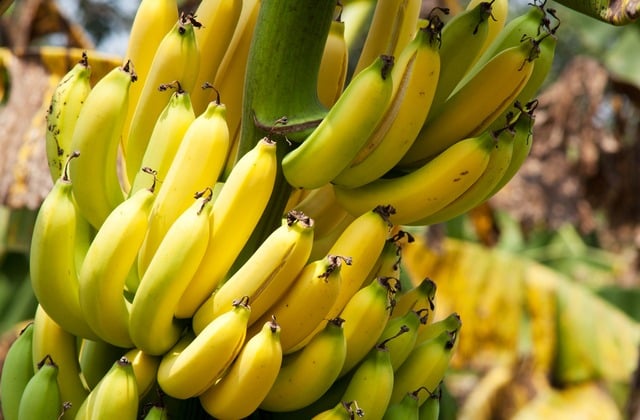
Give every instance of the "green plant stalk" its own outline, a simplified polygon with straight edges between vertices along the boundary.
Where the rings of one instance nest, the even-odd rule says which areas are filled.
[[[599,20],[610,24],[619,26],[631,23],[640,17],[640,0],[556,0],[561,4],[569,8]]]

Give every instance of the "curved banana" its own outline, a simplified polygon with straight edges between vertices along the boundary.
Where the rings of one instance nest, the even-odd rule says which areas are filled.
[[[123,294],[127,277],[132,270],[136,270],[136,260],[138,252],[146,234],[151,206],[154,199],[155,175],[154,173],[150,188],[139,190],[119,205],[111,212],[98,231],[89,248],[83,262],[79,277],[79,299],[84,319],[101,339],[116,346],[129,348],[134,346],[129,333],[129,303]]]
[[[312,403],[325,393],[338,377],[346,356],[346,342],[343,326],[344,320],[337,318],[329,320],[323,330],[318,333],[301,349],[296,352],[284,356],[280,370],[274,383],[260,405],[261,409],[276,412],[286,412],[300,409]]]
[[[180,83],[173,84],[163,85],[163,90],[175,87],[175,92],[173,92],[154,125],[153,129],[149,138],[147,147],[141,161],[141,165],[132,179],[129,195],[135,194],[135,192],[148,186],[148,178],[141,169],[150,168],[158,174],[159,180],[163,181],[186,131],[191,123],[196,120],[189,93],[183,90]],[[199,187],[202,190],[207,185]]]
[[[249,330],[249,333],[256,333],[256,329],[272,316],[276,318],[281,328],[280,338],[283,354],[292,353],[294,348],[313,331],[326,317],[339,291],[341,280],[342,257],[330,255],[323,259],[314,261],[307,264],[295,279],[284,295],[277,300]]]
[[[91,340],[83,339],[79,347],[78,355],[82,377],[82,379],[88,389],[91,390],[95,388],[99,382],[109,370],[115,361],[121,357],[125,349],[115,346],[101,340]]]
[[[47,315],[42,306],[38,305],[34,317],[32,352],[32,361],[35,373],[38,363],[48,355],[53,359],[58,367],[57,381],[60,389],[61,401],[71,403],[65,412],[70,418],[74,418],[81,404],[85,399],[88,393],[81,380],[81,373],[77,350],[77,337],[66,331]]]
[[[175,314],[178,318],[191,318],[203,302],[209,298],[214,290],[224,278],[257,224],[267,204],[273,189],[277,169],[276,150],[276,143],[264,137],[236,163],[233,170],[223,185],[213,205],[212,216],[215,221],[211,226],[209,246],[188,287],[180,298]],[[234,300],[240,296],[233,296]]]
[[[139,397],[141,399],[146,396],[156,383],[157,373],[161,358],[157,356],[150,355],[137,348],[134,348],[127,351],[124,356],[132,365],[137,385]]]
[[[201,25],[195,33],[196,43],[201,56],[200,64],[197,79],[197,84],[213,83],[217,72],[233,36],[240,17],[243,5],[243,0],[209,0],[200,2],[193,15]],[[197,115],[203,112],[211,100],[208,89],[194,89],[192,93],[193,106]]]
[[[318,98],[325,107],[330,108],[337,101],[345,86],[348,68],[348,49],[344,35],[345,27],[345,23],[339,17],[332,21],[322,57],[318,74]]]
[[[99,80],[88,95],[80,111],[72,137],[71,148],[74,152],[78,152],[80,156],[70,162],[69,173],[72,180],[73,193],[81,213],[95,228],[99,228],[109,214],[124,198],[117,171],[117,161],[118,149],[128,103],[129,87],[136,78],[128,62],[125,66],[115,68]]]
[[[416,344],[416,346],[421,344],[423,342],[432,339],[436,337],[445,331],[456,331],[460,329],[461,325],[461,319],[459,314],[454,312],[443,318],[430,324],[426,324],[420,327]]]
[[[115,361],[109,370],[87,397],[78,410],[78,413],[75,419],[80,420],[103,419],[112,419],[116,418],[131,419],[137,418],[139,403],[139,395],[134,371],[130,361],[126,357],[122,357]]]
[[[194,193],[216,183],[223,167],[229,145],[229,133],[225,118],[226,107],[216,102],[211,102],[205,111],[201,114],[190,124],[183,137],[172,161],[158,188],[157,195],[153,203],[147,233],[138,257],[142,266],[146,266],[172,223],[192,202]]]
[[[19,335],[9,348],[4,358],[0,378],[0,400],[4,419],[9,420],[17,420],[21,398],[28,383],[34,375],[34,371],[32,355],[33,323],[28,323],[22,330]]]
[[[162,405],[155,404],[150,407],[144,416],[143,420],[167,420],[169,419],[166,407]]]
[[[232,309],[230,303],[242,296],[247,296],[251,304],[251,315],[249,321],[249,325],[256,323],[258,328],[270,319],[272,313],[267,311],[277,302],[296,280],[306,263],[311,250],[313,239],[313,222],[303,214],[292,211],[282,221],[281,226],[271,233],[245,263],[205,301],[194,315],[192,321],[194,333],[199,334],[206,325],[221,314]],[[255,323],[264,315],[268,317],[266,321]]]
[[[425,388],[419,388],[412,392],[407,392],[399,402],[390,404],[389,405],[384,413],[383,420],[420,420],[419,413],[419,404],[418,395],[419,392]]]
[[[430,393],[427,399],[420,405],[419,410],[419,420],[437,420],[440,416],[440,409],[441,389],[439,385],[438,388]]]
[[[180,339],[177,344],[164,355],[160,363],[157,376],[158,383],[163,391],[172,397],[184,399],[200,395],[213,385],[216,381],[231,364],[243,347],[246,336],[250,309],[246,297],[240,297],[232,303],[233,309],[223,314],[209,323],[197,336],[190,331]]]
[[[275,319],[264,324],[261,330],[247,341],[229,369],[219,381],[199,396],[200,403],[209,414],[217,418],[245,418],[251,415],[258,407],[275,381],[282,363],[282,349],[280,343],[280,328]]]
[[[332,184],[325,184],[324,186],[309,191],[305,190],[294,190],[294,192],[300,191],[306,193],[302,199],[293,208],[297,211],[302,212],[313,220],[314,228],[314,241],[324,237],[339,225],[347,213],[340,205],[336,202]]]
[[[84,51],[81,60],[76,64],[72,68],[59,82],[53,93],[46,116],[46,132],[45,137],[47,161],[53,182],[62,176],[63,169],[71,153],[71,141],[74,129],[82,106],[91,89],[90,77],[91,72],[86,53]]]
[[[477,58],[479,58],[494,40],[499,36],[507,21],[509,10],[509,0],[491,0],[491,15],[488,21],[488,32],[486,38]],[[465,9],[470,9],[475,7],[484,0],[470,0]]]
[[[299,146],[286,154],[282,161],[282,168],[284,176],[293,187],[311,189],[318,188],[333,180],[352,160],[371,135],[377,124],[383,116],[392,94],[393,85],[390,73],[393,63],[393,58],[389,56],[381,56],[352,80],[321,122]],[[358,112],[354,113],[355,108]]]
[[[436,283],[427,277],[423,279],[420,283],[416,285],[412,288],[406,291],[401,291],[396,296],[395,303],[391,317],[393,319],[403,316],[410,311],[418,311],[422,309],[427,309],[429,313],[427,319],[427,323],[431,323],[433,320],[433,315],[435,308],[435,303]]]
[[[129,332],[135,346],[150,355],[162,355],[178,341],[185,324],[174,318],[175,309],[182,294],[187,287],[205,252],[209,240],[211,204],[211,189],[199,194],[193,204],[182,213],[171,226],[154,255],[142,277],[130,308]]]
[[[344,332],[347,343],[347,354],[340,375],[343,376],[358,364],[376,344],[385,328],[390,315],[393,299],[395,292],[396,280],[385,278],[375,278],[372,282],[353,295],[339,315],[345,321]]]
[[[168,100],[164,98],[164,93],[158,90],[161,85],[177,81],[186,92],[192,92],[196,82],[200,63],[200,54],[198,50],[194,30],[194,23],[198,24],[192,16],[183,14],[164,37],[156,49],[147,77],[144,81],[140,96],[132,115],[128,133],[122,134],[127,136],[124,152],[127,178],[131,183],[139,170],[156,121],[167,104]]]
[[[418,336],[419,327],[427,322],[429,311],[425,308],[417,310],[409,310],[402,316],[390,319],[386,324],[380,336],[380,340],[388,340],[387,344],[390,354],[391,362],[395,372],[406,359],[412,350],[417,340]],[[392,341],[389,339],[395,337]]]
[[[32,236],[29,259],[31,286],[39,303],[55,321],[72,334],[86,338],[99,339],[82,314],[79,298],[79,285],[78,274],[81,256],[89,246],[91,240],[89,223],[81,216],[73,198],[72,184],[67,175],[67,166],[65,168],[63,176],[58,179],[42,203],[37,215]]]
[[[391,72],[394,88],[394,92],[386,113],[367,142],[343,171],[333,179],[332,183],[346,187],[358,187],[379,178],[393,168],[404,155],[412,144],[428,115],[440,75],[440,55],[438,47],[440,40],[438,21],[434,20],[419,30],[412,42],[407,45],[397,59]]]
[[[61,393],[57,380],[58,372],[58,367],[51,356],[47,355],[37,364],[37,369],[26,385],[21,398],[19,407],[18,416],[18,420],[41,419],[56,419],[61,417],[65,410],[64,409]]]
[[[358,408],[357,401],[350,401],[346,402],[340,401],[333,407],[317,414],[312,417],[312,420],[352,420],[358,417],[363,417],[365,412]]]
[[[482,174],[489,161],[493,140],[488,131],[476,136],[459,141],[425,164],[412,172],[393,178],[377,180],[358,188],[348,189],[336,186],[335,191],[337,201],[353,215],[362,214],[371,208],[382,203],[391,205],[396,211],[388,218],[392,223],[400,225],[408,224],[424,218],[447,205],[469,188]]]

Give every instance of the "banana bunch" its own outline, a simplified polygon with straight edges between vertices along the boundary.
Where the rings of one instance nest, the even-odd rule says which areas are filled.
[[[402,272],[401,252],[414,239],[400,225],[437,223],[463,213],[489,198],[513,176],[529,153],[536,100],[532,99],[550,68],[557,26],[550,26],[553,13],[538,3],[505,26],[506,0],[474,3],[445,23],[441,8],[419,19],[420,0],[380,1],[371,12],[370,24],[351,29],[354,3],[337,4],[337,19],[331,25],[320,68],[330,77],[318,77],[318,99],[327,110],[323,120],[285,154],[275,132],[260,138],[247,153],[238,154],[243,111],[243,89],[251,41],[261,6],[260,0],[203,0],[192,14],[179,14],[176,0],[142,0],[134,20],[128,50],[122,63],[91,84],[91,63],[85,55],[56,86],[47,118],[46,150],[54,184],[35,221],[30,256],[31,285],[39,304],[31,323],[15,343],[2,371],[1,397],[6,419],[163,417],[180,401],[196,401],[200,417],[244,418],[259,410],[277,418],[434,418],[438,410],[440,385],[458,346],[461,317],[453,311],[435,320],[435,282],[427,278],[412,287]],[[268,211],[280,178],[294,187],[279,222],[247,257],[243,252]],[[355,29],[363,40],[357,61],[351,65]]]

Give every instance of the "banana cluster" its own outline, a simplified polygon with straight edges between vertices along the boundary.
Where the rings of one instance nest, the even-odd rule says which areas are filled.
[[[39,304],[33,320],[11,348],[2,373],[2,406],[6,419],[65,418],[165,418],[172,401],[196,400],[212,418],[244,418],[259,410],[284,418],[437,418],[440,385],[457,344],[461,321],[455,313],[434,323],[435,283],[428,278],[414,287],[401,280],[401,250],[411,238],[400,225],[437,223],[463,213],[490,197],[513,176],[529,153],[535,103],[533,97],[549,69],[555,44],[554,13],[538,4],[506,25],[506,0],[473,3],[445,24],[441,8],[419,20],[420,0],[378,2],[362,12],[353,1],[338,6],[339,17],[331,26],[318,83],[318,98],[328,109],[326,116],[307,138],[280,160],[277,141],[265,136],[246,154],[237,155],[242,111],[243,83],[252,36],[260,7],[259,0],[203,0],[193,14],[179,14],[175,0],[142,0],[133,24],[125,61],[92,84],[90,63],[85,55],[56,86],[47,117],[46,151],[54,184],[35,221],[30,258],[31,283]],[[280,223],[246,259],[241,254],[268,207],[281,169],[293,189]],[[359,31],[366,36],[356,66],[347,65]],[[360,28],[358,13],[370,13],[371,23]]]

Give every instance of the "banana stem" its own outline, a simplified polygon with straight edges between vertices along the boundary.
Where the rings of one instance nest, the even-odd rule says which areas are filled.
[[[640,0],[598,0],[594,1],[584,0],[556,0],[561,4],[569,8],[587,15],[599,20],[610,24],[619,26],[628,24],[634,22],[640,15]]]

